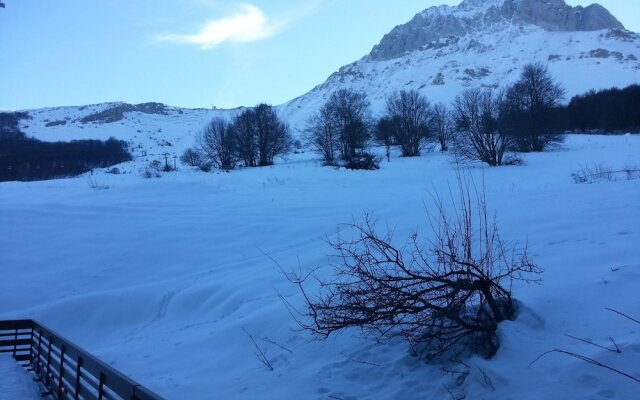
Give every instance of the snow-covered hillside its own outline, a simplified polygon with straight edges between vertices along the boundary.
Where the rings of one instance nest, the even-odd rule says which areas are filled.
[[[111,137],[126,141],[135,161],[119,167],[126,172],[138,172],[145,165],[154,160],[164,160],[164,153],[168,154],[169,159],[173,164],[173,156],[179,156],[187,148],[193,146],[196,134],[214,117],[228,118],[239,111],[234,110],[183,109],[156,103],[148,103],[135,105],[119,102],[80,106],[72,106],[29,110],[30,119],[21,121],[21,129],[28,135],[46,141],[63,141],[87,139],[98,139],[105,140]]]
[[[489,168],[471,165],[464,168],[478,182],[485,181],[490,211],[496,211],[504,240],[527,240],[532,257],[545,271],[542,286],[518,284],[513,291],[526,307],[516,321],[500,324],[501,347],[493,360],[473,358],[465,362],[472,368],[463,386],[456,386],[455,377],[410,356],[406,343],[380,345],[355,337],[355,331],[344,332],[324,342],[314,342],[307,332],[299,332],[277,293],[298,307],[302,304],[301,294],[287,282],[263,251],[287,268],[326,266],[330,249],[323,238],[334,238],[338,224],[360,220],[369,211],[402,242],[416,228],[427,241],[430,230],[424,209],[430,207],[430,190],[445,195],[450,185],[455,186],[455,168],[449,156],[435,152],[415,159],[394,158],[377,171],[349,171],[322,167],[308,154],[292,155],[288,162],[267,168],[242,169],[229,174],[182,171],[146,181],[138,175],[94,174],[93,178],[110,189],[92,190],[88,176],[62,180],[0,184],[0,318],[36,318],[169,399],[449,399],[445,384],[457,398],[478,399],[639,399],[638,383],[572,358],[553,353],[529,367],[537,356],[556,347],[585,355],[640,377],[640,337],[637,325],[604,309],[610,307],[639,318],[640,180],[607,181],[591,184],[574,184],[570,174],[585,165],[605,164],[615,169],[640,161],[640,136],[571,136],[562,149],[546,153],[524,155],[524,166]],[[243,327],[264,347],[275,371],[269,371],[254,357],[254,348]],[[611,347],[611,336],[623,352],[614,353],[568,338],[565,333]]]

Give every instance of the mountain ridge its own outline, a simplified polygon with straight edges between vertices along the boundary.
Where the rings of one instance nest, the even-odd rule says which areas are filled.
[[[377,61],[381,61],[399,57],[409,52],[419,50],[433,41],[452,35],[459,37],[472,32],[485,29],[490,25],[502,22],[532,24],[549,31],[593,31],[605,29],[624,29],[623,25],[601,5],[593,4],[587,7],[572,7],[566,4],[564,0],[466,0],[454,7],[444,6],[431,7],[417,14],[407,23],[397,26],[382,39],[366,57]]]

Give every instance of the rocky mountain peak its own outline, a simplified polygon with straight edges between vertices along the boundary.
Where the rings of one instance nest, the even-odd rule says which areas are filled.
[[[472,32],[482,31],[500,23],[527,25],[534,25],[548,31],[594,31],[606,29],[624,29],[623,25],[602,6],[595,4],[585,7],[572,7],[566,4],[564,0],[465,0],[456,7],[443,6],[430,8],[418,14],[410,21],[393,29],[372,51],[368,57],[372,60],[386,60],[396,58],[413,51],[419,50],[432,43],[451,37],[460,37]]]

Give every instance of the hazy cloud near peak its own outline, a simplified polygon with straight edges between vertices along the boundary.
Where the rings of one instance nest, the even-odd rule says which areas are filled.
[[[177,34],[173,33],[157,35],[155,39],[160,42],[169,42],[196,45],[205,50],[214,48],[225,42],[236,43],[243,43],[259,41],[273,36],[281,32],[292,23],[319,10],[324,0],[310,2],[301,7],[294,8],[279,18],[273,19],[268,18],[261,9],[252,4],[246,3],[237,5],[237,11],[228,16],[206,22],[196,33],[188,34]]]

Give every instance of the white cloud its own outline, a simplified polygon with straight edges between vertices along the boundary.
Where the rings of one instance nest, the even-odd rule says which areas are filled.
[[[283,25],[270,23],[264,13],[257,7],[251,4],[241,4],[237,12],[229,16],[215,20],[209,21],[205,24],[199,32],[192,34],[167,34],[156,36],[158,41],[190,44],[198,45],[203,49],[211,49],[225,42],[234,42],[238,43],[258,41],[270,37],[279,32]]]

